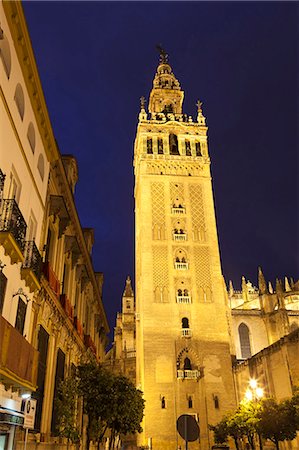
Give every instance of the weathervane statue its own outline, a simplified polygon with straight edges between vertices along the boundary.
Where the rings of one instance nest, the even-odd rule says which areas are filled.
[[[156,47],[159,52],[160,56],[160,63],[162,63],[167,64],[168,62],[168,55],[165,50],[164,50],[160,44],[157,44]]]

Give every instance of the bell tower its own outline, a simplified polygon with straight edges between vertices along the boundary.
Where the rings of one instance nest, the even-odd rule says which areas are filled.
[[[139,437],[139,445],[159,450],[183,448],[184,442],[177,432],[176,423],[181,414],[191,414],[197,422],[200,430],[200,440],[189,444],[190,449],[211,449],[213,433],[209,431],[208,425],[218,423],[224,414],[235,407],[235,399],[231,363],[230,341],[228,328],[226,295],[221,268],[211,178],[206,125],[201,102],[197,102],[197,120],[182,112],[184,93],[170,66],[166,53],[161,49],[160,60],[154,79],[147,113],[145,99],[142,97],[134,151],[135,190],[136,258],[136,287],[137,387],[143,391],[146,402],[142,433]]]

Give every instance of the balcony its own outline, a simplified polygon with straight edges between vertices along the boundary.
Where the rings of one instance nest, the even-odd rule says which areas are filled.
[[[186,211],[184,207],[174,207],[171,209],[171,213],[175,215],[181,215],[186,213]]]
[[[83,327],[80,321],[76,315],[74,318],[74,325],[78,333],[82,340],[84,338],[84,334]]]
[[[13,199],[2,199],[2,205],[0,219],[0,244],[2,244],[4,248],[5,254],[10,256],[12,264],[22,262],[24,261],[23,250],[24,252],[25,238],[27,225],[23,217],[15,200]]]
[[[71,304],[71,303],[66,295],[67,294],[61,294],[60,297],[60,302],[69,319],[72,321],[74,320],[73,308]]]
[[[182,303],[184,304],[191,303],[191,297],[189,296],[177,296],[177,303]]]
[[[45,262],[43,266],[43,273],[49,284],[49,285],[56,295],[58,298],[60,294],[60,283],[49,262]]]
[[[187,235],[186,233],[182,233],[178,234],[179,233],[173,233],[173,237],[174,241],[180,241],[178,242],[186,241],[187,239]]]
[[[197,370],[177,370],[177,378],[180,379],[189,379],[198,380],[200,377],[200,372]]]
[[[36,386],[38,361],[38,351],[8,322],[0,314],[0,376],[6,386],[12,386],[18,388],[27,388],[30,390],[34,390]]]
[[[42,267],[42,259],[34,241],[26,241],[25,246],[24,255],[25,259],[22,265],[21,270],[21,277],[29,288],[30,292],[33,292],[40,289],[40,282]]]
[[[175,269],[180,270],[188,270],[189,268],[189,264],[186,262],[175,262]]]
[[[136,350],[134,349],[127,349],[126,352],[126,357],[129,358],[135,358],[136,356]]]
[[[84,342],[86,347],[91,349],[91,350],[94,354],[96,357],[96,347],[90,335],[86,335],[85,333],[84,338]]]
[[[182,328],[181,333],[182,333],[182,337],[189,338],[191,338],[192,334],[191,329],[189,328]]]

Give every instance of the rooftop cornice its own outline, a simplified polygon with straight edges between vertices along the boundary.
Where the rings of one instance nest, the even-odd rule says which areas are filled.
[[[59,152],[57,148],[47,108],[37,67],[34,55],[22,5],[20,1],[3,1],[2,3],[13,40],[25,82],[28,94],[30,98],[37,124],[48,160],[51,162],[59,158]]]

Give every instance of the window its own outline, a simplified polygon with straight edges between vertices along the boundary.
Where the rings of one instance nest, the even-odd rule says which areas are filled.
[[[249,330],[248,326],[244,323],[241,323],[238,329],[240,342],[241,354],[242,359],[246,359],[251,357],[251,350],[250,341]]]
[[[21,119],[22,121],[24,117],[25,107],[25,103],[23,90],[20,84],[18,83],[16,87],[14,98],[16,105]]]
[[[192,396],[188,396],[188,408],[191,409],[193,408],[193,401]]]
[[[27,306],[27,305],[23,299],[19,295],[18,302],[17,314],[16,317],[15,327],[23,336],[25,321]]]
[[[40,154],[38,160],[38,162],[37,167],[42,180],[43,182],[44,178],[44,158],[42,154]]]
[[[5,295],[7,283],[7,279],[5,275],[4,275],[2,271],[0,273],[0,314],[2,314],[2,313],[4,302]]]
[[[7,78],[9,78],[11,71],[11,55],[8,41],[5,35],[4,34],[3,39],[0,40],[0,58],[2,61]]]
[[[10,181],[8,194],[8,198],[11,199],[16,199],[14,200],[18,203],[20,198],[21,188],[21,184],[19,179],[13,167],[12,170],[10,174]]]
[[[213,395],[214,405],[215,409],[219,409],[219,399],[217,395]]]
[[[177,136],[174,134],[170,134],[169,137],[169,144],[170,154],[173,155],[179,155],[178,142]]]
[[[147,140],[147,154],[152,154],[153,152],[152,140],[153,139],[149,138]]]
[[[34,215],[32,211],[31,212],[27,229],[27,240],[30,241],[34,241],[36,237],[37,226],[37,222]]]
[[[27,133],[27,137],[32,151],[34,154],[35,148],[35,132],[34,127],[32,123],[33,122],[30,122],[28,128]]]
[[[61,349],[58,349],[57,356],[57,361],[55,378],[54,393],[53,401],[52,416],[51,427],[51,431],[55,436],[57,433],[57,426],[59,422],[58,419],[59,419],[57,415],[57,410],[55,407],[55,401],[57,397],[58,393],[58,389],[60,382],[64,380],[65,355]]]
[[[129,309],[131,308],[130,300],[127,300],[126,303],[126,308]]]
[[[187,356],[184,360],[184,370],[192,370],[191,361]]]
[[[36,391],[32,393],[32,397],[37,400],[36,411],[35,425],[35,429],[39,431],[40,429],[42,410],[44,395],[45,384],[47,356],[48,348],[49,335],[41,325],[38,335],[38,345],[39,357],[38,364],[37,385],[38,387]]]
[[[161,399],[161,408],[164,409],[166,408],[166,401],[164,395]]]
[[[201,147],[200,142],[196,142],[195,146],[196,148],[196,156],[202,156],[201,149]]]
[[[189,140],[185,140],[185,146],[186,152],[186,156],[191,156],[191,145]]]
[[[188,329],[189,327],[189,322],[188,318],[184,317],[183,319],[182,317],[182,328]]]
[[[158,142],[157,140],[158,146],[158,154],[163,154],[163,140],[162,138],[158,138]]]

